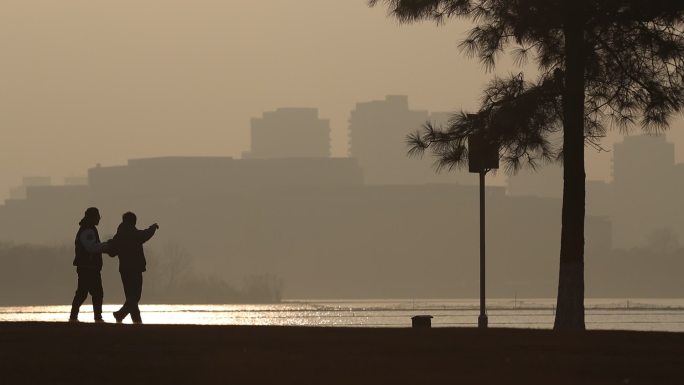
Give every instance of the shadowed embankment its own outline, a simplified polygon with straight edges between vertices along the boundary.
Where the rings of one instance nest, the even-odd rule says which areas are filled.
[[[0,371],[3,384],[183,384],[200,383],[223,384],[432,384],[436,383],[463,384],[680,384],[684,382],[684,334],[674,333],[617,332],[590,332],[579,334],[556,334],[550,331],[496,329],[483,332],[473,329],[353,329],[331,328],[117,325],[50,323],[0,323]]]

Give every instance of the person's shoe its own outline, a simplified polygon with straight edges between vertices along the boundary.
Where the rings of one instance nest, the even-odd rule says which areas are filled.
[[[121,323],[124,320],[125,316],[117,311],[116,311],[112,313],[117,323]]]
[[[78,323],[81,322],[77,319],[79,318],[76,318],[70,317],[68,321],[70,323]]]
[[[143,323],[142,319],[134,319],[132,320],[133,324],[140,325],[144,324]]]
[[[103,318],[99,317],[101,318],[95,318],[94,321],[96,323],[106,323],[106,322]]]

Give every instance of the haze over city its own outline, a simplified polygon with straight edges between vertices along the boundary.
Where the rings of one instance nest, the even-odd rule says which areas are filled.
[[[382,7],[368,8],[365,0],[217,1],[213,0],[89,1],[5,0],[0,18],[0,58],[3,62],[0,124],[3,134],[0,156],[0,199],[8,198],[10,188],[20,185],[23,176],[52,176],[54,183],[61,184],[64,177],[84,176],[84,170],[97,164],[108,165],[124,164],[130,158],[178,155],[238,156],[249,148],[249,120],[281,107],[319,107],[321,117],[331,121],[332,156],[348,156],[348,119],[356,103],[381,99],[390,94],[408,95],[411,109],[454,112],[477,107],[480,89],[490,77],[476,60],[463,56],[457,47],[470,24],[459,19],[440,26],[430,23],[399,25]],[[610,179],[610,156],[587,149],[589,179]],[[684,133],[680,119],[667,134],[682,149]],[[504,55],[495,72],[505,74],[521,71]],[[612,134],[603,142],[608,149],[615,139]],[[681,151],[677,151],[678,162],[684,159]],[[501,176],[493,182],[503,184]]]

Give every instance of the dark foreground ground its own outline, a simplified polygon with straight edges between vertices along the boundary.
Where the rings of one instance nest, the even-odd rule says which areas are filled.
[[[350,329],[328,328],[121,325],[111,324],[106,325],[53,323],[0,323],[0,384],[339,384],[627,384],[684,384],[684,334],[620,332],[593,332],[565,335],[544,331],[494,329],[484,332],[473,329]]]

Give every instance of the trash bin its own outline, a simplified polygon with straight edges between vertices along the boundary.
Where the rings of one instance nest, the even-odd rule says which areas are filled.
[[[418,315],[412,317],[412,328],[423,329],[431,328],[431,319],[434,317],[430,315]]]

